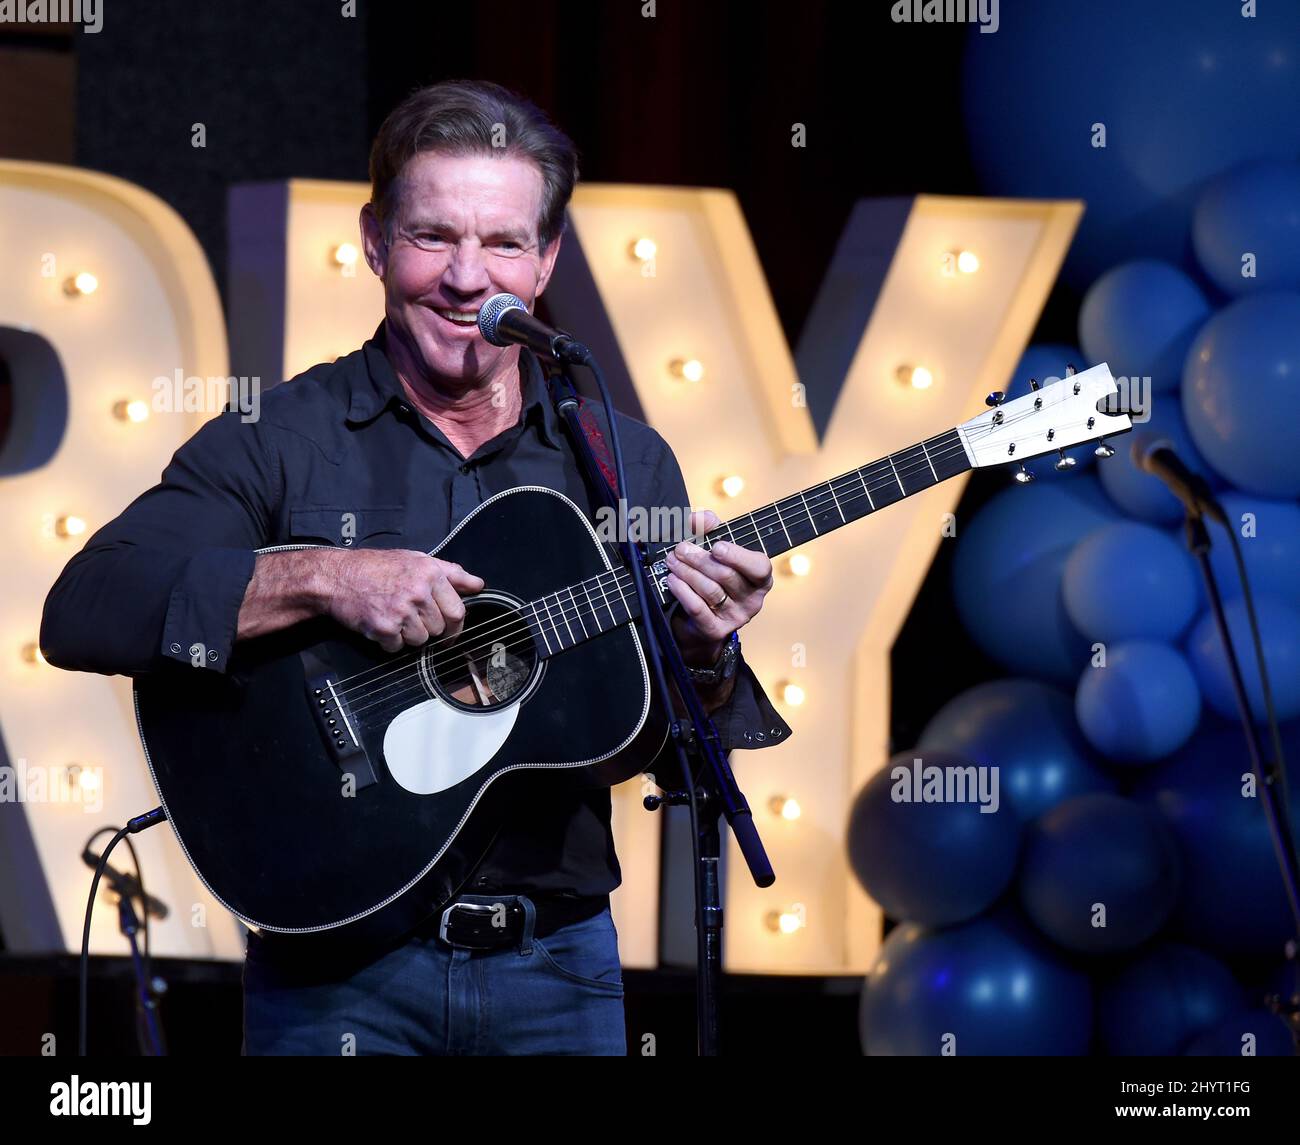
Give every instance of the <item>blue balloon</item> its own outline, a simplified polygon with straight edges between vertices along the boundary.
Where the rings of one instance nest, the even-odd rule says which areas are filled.
[[[1071,697],[1065,692],[1035,680],[1007,679],[978,684],[949,701],[929,720],[919,740],[917,752],[946,750],[985,766],[998,768],[1000,791],[1026,822],[1077,795],[1117,789],[1115,780],[1094,766],[1091,750],[1077,728]]]
[[[1185,0],[1095,0],[1087,4],[1017,4],[993,35],[971,28],[966,47],[963,102],[974,165],[987,193],[1042,198],[1083,198],[1087,207],[1064,270],[1071,282],[1086,284],[1112,264],[1135,257],[1152,256],[1179,263],[1189,251],[1192,209],[1205,180],[1245,160],[1264,157],[1293,158],[1300,148],[1300,5],[1272,5],[1256,19],[1243,19],[1238,4],[1187,4]],[[1087,77],[1062,71],[1064,61],[1089,60]]]
[[[1260,594],[1253,598],[1277,719],[1285,722],[1300,714],[1300,610],[1273,596]],[[1189,633],[1187,648],[1189,660],[1206,701],[1220,715],[1228,719],[1237,718],[1238,711],[1224,648],[1212,612],[1207,610]],[[1252,712],[1257,721],[1265,720],[1264,698],[1244,598],[1239,597],[1224,603],[1224,612]]]
[[[1106,362],[1116,379],[1150,377],[1153,391],[1174,390],[1181,382],[1185,357],[1193,339],[1210,314],[1210,306],[1200,288],[1180,269],[1162,261],[1147,259],[1125,263],[1106,272],[1088,289],[1079,316],[1079,337],[1090,362]]]
[[[1138,781],[1132,797],[1157,809],[1173,831],[1181,854],[1182,878],[1179,900],[1171,924],[1174,933],[1224,957],[1273,954],[1280,957],[1291,930],[1289,908],[1262,802],[1253,775],[1242,728],[1209,720],[1180,752]],[[1292,792],[1300,781],[1300,725],[1282,729]],[[1300,809],[1300,796],[1291,798],[1292,821]]]
[[[998,787],[986,786],[997,774],[950,753],[920,750],[898,754],[865,785],[855,800],[849,819],[848,847],[851,866],[864,889],[892,918],[912,920],[931,926],[944,926],[972,919],[996,901],[1011,881],[1019,849],[1021,824],[1013,808],[1001,803]]]
[[[1067,480],[1010,486],[979,509],[973,521],[959,532],[953,571],[955,603],[966,630],[985,652],[1013,671],[1063,683],[1073,681],[1090,654],[1089,646],[1068,619],[1061,592],[1062,567],[1079,538],[1112,518],[1113,512],[1093,475],[1083,473]]]
[[[1066,609],[1076,628],[1091,640],[1110,642],[1135,638],[1176,640],[1191,622],[1200,601],[1196,570],[1191,556],[1166,533],[1154,527],[1136,522],[1121,521],[1103,526],[1086,536],[1069,556],[1063,575],[1063,592]]]
[[[1183,417],[1180,398],[1176,393],[1152,394],[1146,422],[1134,423],[1134,432],[1116,440],[1116,454],[1099,465],[1098,470],[1102,486],[1115,504],[1131,515],[1149,523],[1170,524],[1184,520],[1182,504],[1159,479],[1138,468],[1132,460],[1132,446],[1137,434],[1142,433],[1169,440],[1178,455],[1190,469],[1205,474],[1213,486],[1222,484],[1196,449]]]
[[[1164,924],[1176,905],[1179,880],[1179,859],[1176,840],[1155,811],[1115,794],[1091,794],[1074,798],[1041,816],[1028,830],[1018,884],[1019,897],[1026,914],[1045,935],[1061,946],[1078,952],[1101,953],[1132,949],[1153,936]],[[1106,916],[1099,922],[1097,904],[1103,904]]]
[[[1099,989],[1098,1008],[1099,1039],[1110,1056],[1174,1056],[1194,1038],[1211,1030],[1244,1005],[1243,993],[1226,966],[1201,950],[1170,942],[1150,951],[1103,984]]]
[[[1297,1053],[1294,1040],[1285,1022],[1275,1014],[1263,1009],[1242,1010],[1226,1018],[1212,1029],[1194,1038],[1183,1052],[1185,1056],[1209,1056],[1242,1057],[1245,1049],[1249,1048],[1251,1056],[1269,1056],[1290,1057]]]
[[[1196,729],[1201,709],[1200,694],[1193,672],[1180,652],[1162,641],[1128,640],[1107,647],[1105,665],[1085,668],[1079,680],[1075,705],[1076,718],[1087,739],[1096,750],[1113,761],[1143,763],[1158,759],[1181,747]]]
[[[1277,293],[1243,298],[1231,304],[1208,321],[1189,351],[1183,380],[1182,403],[1188,429],[1202,455],[1224,478],[1244,491],[1275,497],[1300,496],[1300,330],[1300,293]]]
[[[1197,259],[1208,277],[1227,295],[1239,296],[1267,291],[1300,290],[1300,162],[1268,160],[1245,164],[1213,180],[1203,192],[1195,207],[1192,235]],[[1254,274],[1245,276],[1243,256],[1251,256]]]
[[[1300,608],[1300,508],[1295,503],[1232,491],[1219,494],[1219,500],[1238,539],[1253,594],[1274,596]],[[1211,527],[1211,564],[1220,593],[1226,599],[1241,597],[1242,591],[1230,540],[1219,529]],[[1201,610],[1208,605],[1199,571],[1196,579],[1200,589]]]
[[[1079,348],[1063,344],[1036,344],[1028,347],[1014,371],[1006,387],[1007,401],[1032,392],[1029,383],[1032,378],[1044,386],[1065,379],[1067,366],[1074,365],[1079,372],[1094,363],[1087,361]],[[1066,478],[1094,464],[1096,460],[1094,442],[1065,449],[1066,456],[1074,458],[1076,464],[1071,470],[1056,470],[1056,463],[1060,455],[1055,451],[1024,461],[1024,467],[1038,478],[1053,479]]]
[[[955,1054],[966,1056],[1005,1055],[1084,1055],[1089,1050],[1092,1004],[1090,981],[1006,910],[937,932],[908,922],[891,931],[864,982],[859,1018],[863,1052],[870,1056]]]

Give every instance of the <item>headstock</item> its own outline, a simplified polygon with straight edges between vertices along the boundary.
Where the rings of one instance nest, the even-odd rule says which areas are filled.
[[[1065,378],[1006,403],[999,392],[986,399],[993,408],[957,426],[974,467],[1017,463],[1059,450],[1058,470],[1072,467],[1075,459],[1065,456],[1064,449],[1091,441],[1098,441],[1097,456],[1108,457],[1115,451],[1101,439],[1133,429],[1128,413],[1103,413],[1097,406],[1119,390],[1105,363],[1075,374],[1071,369]],[[1016,476],[1022,483],[1033,479],[1033,475],[1022,468]]]

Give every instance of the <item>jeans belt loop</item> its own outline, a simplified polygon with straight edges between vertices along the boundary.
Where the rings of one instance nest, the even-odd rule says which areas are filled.
[[[520,946],[519,953],[524,956],[531,955],[536,917],[536,907],[530,898],[524,895],[519,895],[516,901],[523,906],[525,914],[523,933]]]

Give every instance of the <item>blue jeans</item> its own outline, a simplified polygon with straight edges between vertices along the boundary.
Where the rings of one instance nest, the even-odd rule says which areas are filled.
[[[615,926],[608,908],[588,919],[561,928],[541,939],[533,936],[534,906],[525,896],[517,896],[527,915],[520,943],[488,951],[451,947],[435,937],[415,937],[356,971],[327,981],[297,981],[290,970],[266,963],[259,935],[249,934],[244,970],[244,1053],[250,1055],[626,1055],[622,981]],[[512,902],[516,896],[461,896],[459,902]]]

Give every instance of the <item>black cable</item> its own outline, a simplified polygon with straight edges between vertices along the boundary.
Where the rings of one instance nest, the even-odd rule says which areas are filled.
[[[129,825],[118,830],[99,859],[92,881],[85,914],[80,961],[79,992],[78,1053],[80,1057],[86,1057],[87,1037],[87,1017],[89,942],[91,923],[98,885],[113,849],[120,840],[132,831]],[[100,835],[114,829],[110,827],[102,829],[91,837],[91,842]]]
[[[1259,626],[1243,554],[1236,529],[1224,525],[1224,530],[1230,539],[1241,586],[1260,679],[1267,723],[1269,728],[1275,762],[1270,775],[1261,778],[1275,785],[1277,797],[1274,801],[1280,843],[1290,850],[1294,866],[1300,866],[1292,822],[1286,763],[1266,665]],[[1293,999],[1300,1001],[1300,949],[1293,949],[1291,959],[1294,976]],[[1300,1025],[1291,1020],[1293,1036],[1300,1054]],[[1247,702],[1246,718],[1254,719]],[[1224,628],[1228,628],[1225,617]]]

